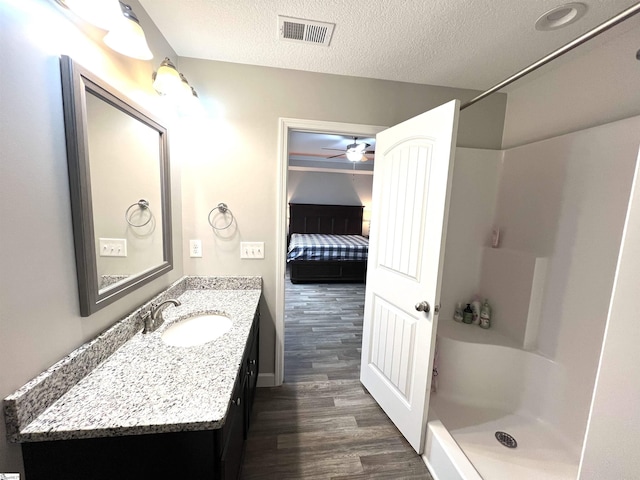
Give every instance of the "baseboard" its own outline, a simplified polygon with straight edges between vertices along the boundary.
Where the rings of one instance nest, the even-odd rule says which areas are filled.
[[[275,386],[275,374],[273,373],[261,373],[258,375],[257,386],[258,388],[263,387],[271,387]]]

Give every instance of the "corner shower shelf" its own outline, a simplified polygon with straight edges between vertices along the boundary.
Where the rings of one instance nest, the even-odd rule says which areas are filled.
[[[523,349],[521,344],[495,330],[489,329],[483,329],[476,325],[458,323],[449,319],[441,319],[438,325],[438,334],[450,338],[463,342],[502,346],[519,349]]]

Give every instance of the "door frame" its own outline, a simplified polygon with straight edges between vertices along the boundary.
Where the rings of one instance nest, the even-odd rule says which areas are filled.
[[[387,128],[386,126],[380,126],[316,120],[289,118],[279,117],[278,164],[277,206],[276,211],[277,235],[275,244],[276,250],[276,277],[275,348],[275,362],[274,385],[279,386],[283,383],[284,375],[285,286],[286,262],[286,245],[288,190],[288,140],[290,131],[299,131],[321,133],[329,133],[370,137]]]

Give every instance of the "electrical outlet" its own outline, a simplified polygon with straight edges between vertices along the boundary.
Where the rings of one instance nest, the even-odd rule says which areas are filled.
[[[240,246],[241,250],[240,258],[245,259],[264,259],[264,242],[241,242]]]
[[[99,248],[101,257],[127,257],[127,239],[107,238],[99,238]]]
[[[202,244],[201,240],[195,239],[189,241],[190,255],[190,257],[195,258],[201,258],[202,256]]]

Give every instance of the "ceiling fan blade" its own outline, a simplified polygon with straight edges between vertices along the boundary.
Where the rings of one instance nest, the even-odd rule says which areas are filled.
[[[342,156],[344,155],[344,153],[340,153],[342,154],[335,155],[328,157],[326,157],[326,159],[330,159]]]
[[[322,147],[322,149],[330,150],[339,151],[344,151],[344,149],[337,149],[325,147]]]

